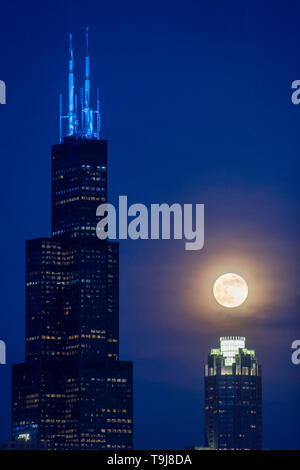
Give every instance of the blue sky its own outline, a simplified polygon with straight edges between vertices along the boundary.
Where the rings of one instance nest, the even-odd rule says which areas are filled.
[[[2,226],[1,245],[2,268],[0,272],[1,297],[0,338],[6,341],[9,365],[0,367],[0,439],[8,438],[10,413],[10,365],[24,359],[24,285],[25,239],[50,235],[50,145],[57,143],[59,134],[59,92],[66,94],[67,81],[68,33],[73,32],[76,75],[83,79],[84,27],[90,27],[90,45],[92,98],[98,85],[102,103],[103,138],[109,141],[109,190],[111,203],[120,195],[127,194],[129,202],[205,203],[205,248],[198,252],[186,252],[182,241],[121,241],[120,293],[121,357],[135,361],[135,443],[137,448],[178,448],[203,442],[203,369],[210,347],[217,346],[219,336],[226,334],[246,335],[248,347],[256,349],[263,369],[264,423],[264,448],[298,448],[300,439],[300,368],[291,363],[291,342],[300,336],[299,307],[299,192],[300,108],[291,103],[291,82],[300,78],[299,35],[299,4],[295,1],[226,1],[66,1],[38,2],[30,0],[25,3],[19,1],[2,5],[0,40],[0,78],[7,84],[7,105],[0,107],[1,197]],[[249,283],[249,300],[234,315],[215,304],[211,294],[212,280],[226,270],[242,273]]]

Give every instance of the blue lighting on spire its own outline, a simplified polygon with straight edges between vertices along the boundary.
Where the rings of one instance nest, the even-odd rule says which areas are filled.
[[[68,136],[70,136],[74,135],[75,129],[75,120],[76,118],[74,108],[74,82],[73,59],[72,36],[70,33],[69,61],[69,72],[68,76],[69,80],[68,101]]]
[[[90,108],[90,72],[88,27],[86,29],[86,45],[85,68],[85,78],[84,95],[82,87],[80,90],[80,101],[81,111],[79,114],[80,120],[77,115],[77,96],[74,91],[74,68],[73,55],[72,36],[70,33],[69,60],[68,85],[68,111],[66,115],[62,115],[62,95],[60,95],[60,142],[62,142],[64,136],[75,136],[76,138],[100,140],[100,127],[101,123],[100,108],[99,89],[97,89],[97,106],[95,111]],[[62,125],[63,119],[67,119],[68,123],[67,129],[63,130]]]

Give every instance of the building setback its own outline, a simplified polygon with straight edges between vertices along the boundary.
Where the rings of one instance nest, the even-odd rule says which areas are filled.
[[[12,382],[12,441],[25,438],[49,449],[127,449],[133,448],[133,393],[132,362],[119,360],[119,266],[118,243],[100,240],[96,236],[96,209],[99,204],[107,202],[107,141],[100,139],[100,106],[97,98],[97,111],[90,110],[90,99],[88,37],[85,64],[85,87],[81,94],[81,106],[80,119],[77,118],[77,100],[74,89],[72,42],[70,38],[68,113],[60,116],[61,132],[60,143],[52,147],[52,237],[26,241],[26,363],[13,365]],[[66,117],[67,123],[65,133],[62,127]]]

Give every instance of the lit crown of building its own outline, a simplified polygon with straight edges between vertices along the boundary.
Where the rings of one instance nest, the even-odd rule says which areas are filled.
[[[208,363],[205,367],[205,376],[214,375],[260,375],[260,368],[254,350],[250,350],[246,348],[246,338],[238,336],[227,336],[220,338],[220,347],[211,349],[210,354],[208,359]]]
[[[99,89],[97,89],[97,97],[96,110],[91,109],[90,104],[90,66],[88,42],[88,28],[86,28],[86,45],[85,68],[85,80],[84,89],[80,87],[80,111],[78,114],[78,96],[75,92],[74,79],[74,64],[72,40],[72,36],[70,33],[68,80],[68,110],[66,114],[62,114],[62,94],[60,94],[60,142],[62,142],[64,136],[88,139],[100,140],[100,128],[101,124],[100,109]],[[64,119],[67,119],[67,128],[65,133],[63,132],[62,125]]]

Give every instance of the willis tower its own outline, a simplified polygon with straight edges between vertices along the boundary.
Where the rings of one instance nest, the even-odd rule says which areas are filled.
[[[100,107],[98,90],[96,111],[90,108],[90,90],[88,36],[86,32],[85,83],[78,100],[74,86],[72,37],[70,35],[69,68],[68,113],[62,115],[62,100],[60,96],[60,143],[52,147],[52,237],[26,241],[26,356],[25,363],[14,365],[12,375],[12,440],[24,439],[34,441],[42,448],[62,450],[75,449],[131,449],[133,445],[133,401],[132,362],[119,360],[119,278],[118,243],[96,238],[96,207],[107,201],[107,141],[100,139]]]

